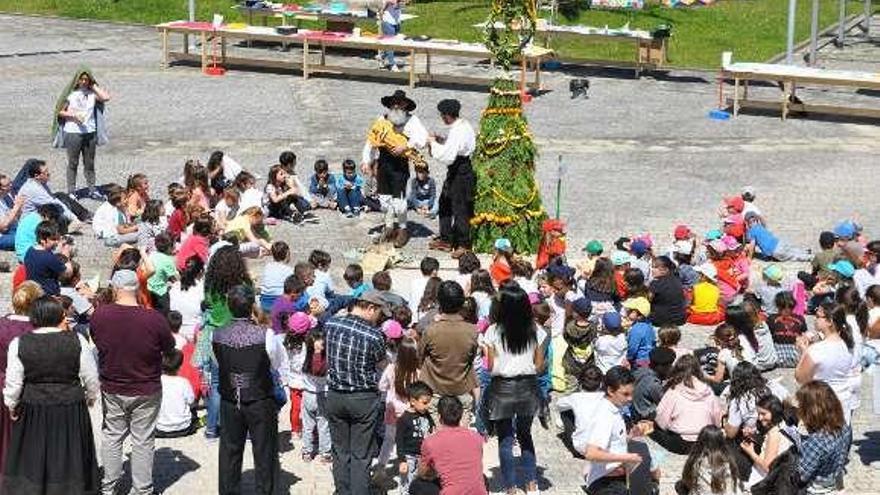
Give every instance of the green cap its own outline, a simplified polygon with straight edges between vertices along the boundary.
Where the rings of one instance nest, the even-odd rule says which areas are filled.
[[[585,246],[583,250],[592,255],[598,255],[602,253],[604,249],[602,243],[597,240],[590,240]]]

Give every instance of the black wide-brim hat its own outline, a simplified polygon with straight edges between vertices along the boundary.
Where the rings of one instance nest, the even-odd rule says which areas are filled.
[[[383,97],[381,99],[381,104],[385,107],[389,109],[397,105],[402,105],[404,110],[407,112],[411,112],[415,110],[417,105],[413,100],[407,97],[405,91],[401,90],[396,90],[392,95]]]

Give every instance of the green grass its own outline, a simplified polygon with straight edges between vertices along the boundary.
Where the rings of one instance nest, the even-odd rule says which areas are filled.
[[[564,23],[616,27],[629,23],[632,28],[651,29],[660,24],[673,25],[673,35],[669,50],[670,64],[677,67],[714,68],[719,66],[721,51],[733,51],[735,60],[746,61],[763,61],[784,50],[788,0],[722,0],[709,7],[675,9],[653,6],[638,12],[582,10],[569,19],[558,19]],[[47,14],[78,18],[89,18],[150,24],[185,18],[187,11],[187,0],[0,0],[0,11]],[[434,1],[413,3],[406,10],[420,17],[403,24],[406,34],[425,34],[438,38],[480,41],[481,33],[470,26],[486,19],[489,4],[485,2]],[[590,43],[571,38],[554,41],[554,46],[563,57],[597,58],[612,60],[631,60],[633,56],[632,45],[621,43]],[[235,11],[229,8],[235,0],[197,0],[198,18],[208,20],[213,13],[223,13],[229,21],[240,20]],[[811,1],[799,0],[796,40],[808,38]],[[820,26],[829,26],[837,20],[837,1],[821,0]],[[849,12],[861,12],[861,2],[849,0]],[[365,23],[364,28],[375,29]]]

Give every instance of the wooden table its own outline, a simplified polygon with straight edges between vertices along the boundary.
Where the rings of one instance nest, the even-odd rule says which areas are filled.
[[[218,62],[223,65],[238,65],[301,70],[304,79],[317,72],[339,73],[406,80],[411,88],[420,83],[449,82],[463,84],[486,84],[490,79],[475,77],[437,74],[432,72],[432,57],[439,55],[482,59],[491,58],[491,53],[481,44],[408,40],[401,37],[356,37],[347,33],[331,33],[303,30],[291,35],[279,35],[274,28],[254,26],[248,26],[243,29],[230,29],[224,26],[215,30],[210,23],[177,21],[156,25],[162,40],[162,67],[167,68],[172,60],[199,61],[203,71],[208,65],[212,40],[220,46]],[[346,65],[331,65],[327,63],[326,52],[329,47],[375,51],[380,50],[390,50],[407,53],[409,65],[407,72],[397,72]],[[251,57],[231,57],[227,55],[227,44],[232,40],[272,42],[302,47],[302,59],[273,60]],[[531,48],[524,56],[524,67],[533,66],[534,81],[530,86],[541,89],[541,62],[552,55],[552,51],[540,48]],[[200,53],[191,53],[185,43],[182,51],[172,51],[170,45],[171,34],[192,35],[200,36]],[[424,57],[423,71],[418,71],[417,56]],[[314,50],[319,56],[317,64],[310,59]]]
[[[328,11],[319,11],[300,9],[295,10],[288,8],[269,8],[265,7],[255,8],[239,4],[232,7],[232,8],[245,15],[249,25],[254,25],[254,19],[259,18],[263,26],[267,26],[269,18],[282,18],[282,25],[286,26],[289,19],[295,20],[298,27],[303,20],[314,21],[323,21],[328,22],[328,31],[352,32],[356,22],[362,20],[371,20],[378,25],[378,12],[371,16],[366,9],[343,13]],[[401,14],[400,20],[405,21],[418,17],[411,14]]]
[[[880,118],[880,108],[821,104],[794,103],[791,101],[796,94],[797,86],[824,86],[853,87],[863,89],[880,90],[880,74],[854,71],[831,70],[780,64],[746,63],[734,63],[723,67],[721,73],[722,77],[734,80],[734,96],[727,101],[732,107],[734,117],[738,115],[740,108],[780,109],[783,121],[791,111],[810,112],[862,117]],[[750,81],[759,81],[772,82],[783,85],[780,100],[776,101],[750,99],[748,93]]]
[[[568,62],[615,67],[625,66],[634,68],[637,78],[644,69],[653,69],[662,68],[667,61],[667,38],[654,38],[649,31],[641,30],[628,30],[601,28],[577,25],[558,25],[540,22],[536,28],[536,37],[539,43],[548,48],[554,37],[567,37],[587,41],[627,43],[635,44],[635,56],[633,61],[618,61],[572,58],[566,58]],[[486,28],[486,23],[480,23],[473,26],[482,30]],[[500,23],[495,23],[496,28],[505,29],[504,25]]]

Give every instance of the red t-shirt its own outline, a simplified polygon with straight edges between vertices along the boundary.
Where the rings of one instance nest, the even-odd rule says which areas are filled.
[[[207,263],[209,252],[209,240],[202,236],[195,234],[191,234],[180,247],[176,257],[176,264],[179,271],[185,269],[186,261],[193,256],[198,256],[203,262]]]
[[[433,468],[440,478],[442,495],[488,495],[485,485],[482,468],[482,454],[483,440],[481,436],[474,431],[467,428],[441,426],[437,432],[424,439],[422,443],[420,463]]]
[[[182,233],[186,227],[183,209],[175,209],[172,213],[169,218],[167,230],[172,237],[174,241],[179,241]]]

